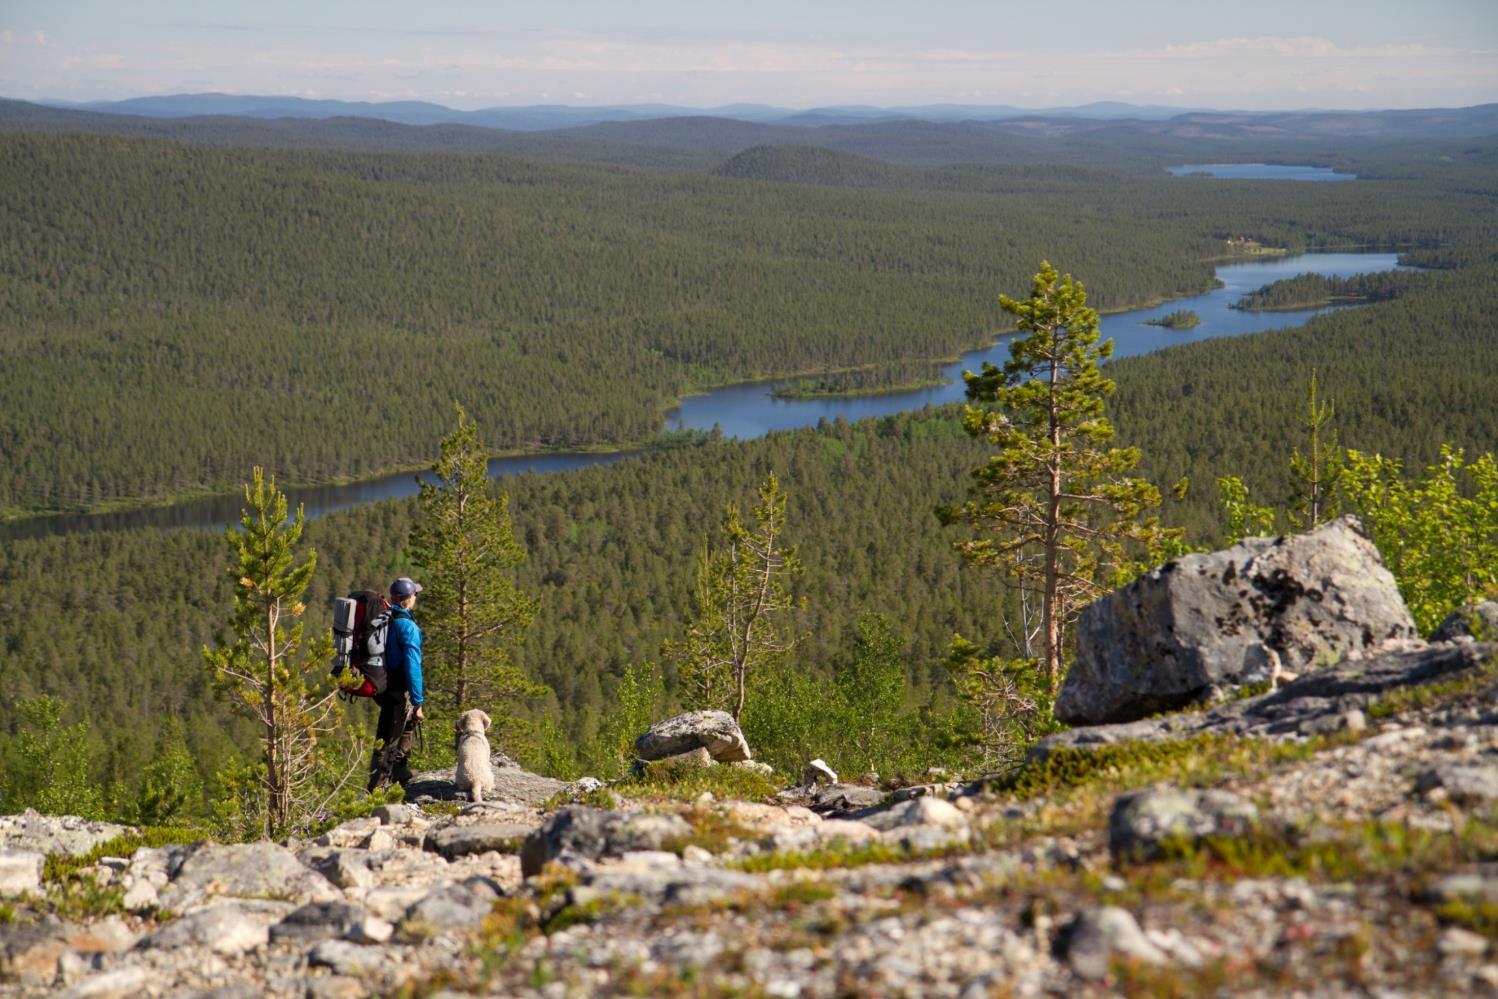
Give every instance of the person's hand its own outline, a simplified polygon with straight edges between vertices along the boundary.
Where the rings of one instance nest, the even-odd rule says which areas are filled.
[[[423,706],[416,706],[413,717],[418,722],[424,719]]]

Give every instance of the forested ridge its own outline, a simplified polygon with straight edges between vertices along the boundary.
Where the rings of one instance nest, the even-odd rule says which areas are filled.
[[[327,481],[422,463],[454,397],[464,400],[496,449],[635,442],[657,432],[664,405],[693,388],[753,377],[951,355],[994,332],[993,290],[1022,286],[1042,256],[1085,278],[1094,305],[1110,310],[1201,290],[1231,235],[1294,248],[1355,244],[1451,255],[1498,231],[1493,195],[1474,172],[1492,153],[1482,139],[1437,168],[1428,149],[1382,149],[1386,170],[1423,171],[1421,183],[1360,181],[1333,189],[989,165],[934,168],[905,188],[868,189],[528,162],[505,157],[203,148],[135,138],[11,133],[0,139],[0,396],[0,511],[72,508],[232,488],[257,461],[291,482]]]

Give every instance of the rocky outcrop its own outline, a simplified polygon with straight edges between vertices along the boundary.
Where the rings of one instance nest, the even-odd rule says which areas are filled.
[[[751,752],[739,726],[726,711],[693,711],[659,722],[636,739],[635,754],[642,760],[651,761],[686,753],[702,748],[717,762],[730,763],[751,760]]]
[[[1081,727],[1048,736],[1031,749],[1030,759],[1041,760],[1059,748],[1093,748],[1136,741],[1159,741],[1208,734],[1246,735],[1287,738],[1327,733],[1365,725],[1363,709],[1392,692],[1474,673],[1498,653],[1498,644],[1469,642],[1426,646],[1343,663],[1308,674],[1272,692],[1225,703],[1206,711],[1187,711],[1128,723]]]
[[[81,856],[127,832],[127,828],[121,825],[69,816],[55,816],[43,815],[30,808],[16,815],[0,817],[0,849],[21,850],[50,855]]]
[[[1077,655],[1055,704],[1056,717],[1070,724],[1119,723],[1178,708],[1241,685],[1270,681],[1282,672],[1297,675],[1377,650],[1388,642],[1416,638],[1414,623],[1387,568],[1355,518],[1343,517],[1308,533],[1289,537],[1249,539],[1227,550],[1175,559],[1096,601],[1083,611],[1077,625]]]

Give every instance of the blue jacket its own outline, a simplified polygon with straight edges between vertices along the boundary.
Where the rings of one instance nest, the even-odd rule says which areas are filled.
[[[386,665],[388,673],[388,690],[393,692],[408,691],[413,706],[420,706],[424,699],[424,685],[422,669],[422,632],[409,611],[396,605],[391,612],[391,619],[388,629],[386,655]]]

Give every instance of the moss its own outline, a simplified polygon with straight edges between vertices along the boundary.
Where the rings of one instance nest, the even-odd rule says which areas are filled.
[[[1437,917],[1444,923],[1459,925],[1492,939],[1498,939],[1498,902],[1486,900],[1455,900],[1441,905],[1436,911]]]
[[[1059,793],[1084,789],[1127,790],[1167,778],[1178,784],[1197,785],[1228,775],[1258,771],[1267,766],[1308,758],[1324,745],[1317,741],[1295,744],[1209,733],[1187,739],[1153,742],[1139,741],[1088,749],[1064,747],[1056,750],[1040,762],[1028,764],[992,785],[991,790],[1025,799],[1053,796]]]
[[[902,846],[876,841],[867,844],[853,845],[834,843],[808,851],[792,851],[760,854],[732,863],[731,867],[751,873],[763,873],[776,870],[820,870],[849,868],[882,863],[900,863],[966,851],[961,847],[955,847],[949,852],[928,851],[918,853]]]
[[[1393,877],[1420,878],[1498,855],[1498,824],[1482,819],[1469,819],[1455,834],[1409,827],[1401,823],[1374,820],[1313,826],[1303,830],[1261,829],[1247,835],[1207,838],[1195,843],[1180,841],[1165,844],[1166,858],[1151,864],[1125,865],[1132,874],[1153,868],[1155,877],[1183,876],[1196,879],[1283,878],[1300,877],[1315,882],[1365,882]]]
[[[1379,696],[1365,710],[1367,717],[1374,720],[1387,718],[1449,702],[1459,701],[1482,693],[1498,675],[1498,658],[1488,657],[1474,670],[1449,680],[1421,685],[1401,687]]]
[[[642,901],[638,895],[614,892],[582,900],[570,900],[541,922],[540,931],[549,936],[576,925],[591,923],[607,914],[638,907]]]
[[[629,778],[613,786],[625,798],[687,801],[694,801],[706,790],[718,798],[774,803],[780,789],[771,779],[752,769],[727,765],[716,765],[711,767],[648,769],[641,775]]]

